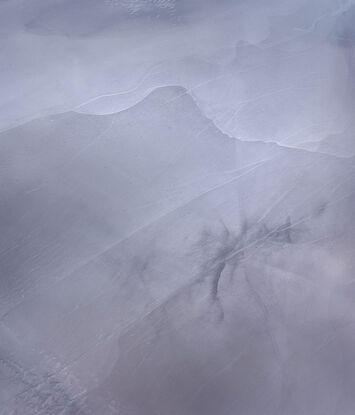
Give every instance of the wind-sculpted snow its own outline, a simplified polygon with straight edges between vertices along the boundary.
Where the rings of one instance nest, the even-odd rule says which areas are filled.
[[[158,1],[150,0],[126,0],[34,1],[13,0],[0,3],[0,29],[3,39],[1,54],[2,64],[0,75],[2,95],[0,99],[0,131],[42,116],[75,109],[85,113],[102,114],[114,113],[128,108],[137,103],[158,87],[178,85],[186,89],[196,100],[202,112],[224,132],[236,138],[249,141],[258,140],[276,142],[283,145],[344,156],[353,156],[354,150],[351,127],[354,98],[353,86],[354,2],[350,0],[331,0],[307,2],[298,0],[260,2],[256,0],[193,1],[181,0]]]
[[[8,0],[0,3],[2,43],[1,89],[0,178],[0,415],[354,415],[355,399],[354,271],[355,267],[355,167],[353,131],[353,5],[351,1],[219,1],[40,1]]]

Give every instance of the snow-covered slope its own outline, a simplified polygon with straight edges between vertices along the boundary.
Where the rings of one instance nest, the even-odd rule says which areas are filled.
[[[39,119],[0,133],[1,179],[1,362],[2,389],[0,396],[6,414],[113,414],[136,415],[248,414],[350,414],[353,407],[352,385],[355,381],[352,289],[354,264],[354,159],[337,157],[260,142],[246,142],[224,135],[201,111],[193,99],[179,87],[159,88],[130,109],[109,115],[88,115],[71,112]]]
[[[3,40],[0,51],[0,131],[52,114],[74,110],[92,114],[110,114],[132,107],[157,88],[174,85],[182,86],[194,97],[202,112],[224,132],[236,138],[248,141],[259,140],[338,155],[352,156],[355,152],[352,143],[342,139],[341,134],[352,123],[354,100],[354,0],[326,0],[311,2],[303,0],[234,1],[230,0],[171,0],[167,1],[149,0],[61,0],[45,1],[8,0],[0,2],[0,34]],[[338,136],[335,145],[322,145],[328,136]]]

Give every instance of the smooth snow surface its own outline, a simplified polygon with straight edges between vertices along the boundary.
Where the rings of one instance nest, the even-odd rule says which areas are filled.
[[[0,13],[0,415],[355,415],[355,1],[343,0],[1,0]]]

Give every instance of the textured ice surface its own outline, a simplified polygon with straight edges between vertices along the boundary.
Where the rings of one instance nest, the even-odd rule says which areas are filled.
[[[0,415],[353,415],[355,410],[355,231],[354,47],[355,7],[352,1],[293,1],[81,0],[9,0],[0,2],[0,132]]]

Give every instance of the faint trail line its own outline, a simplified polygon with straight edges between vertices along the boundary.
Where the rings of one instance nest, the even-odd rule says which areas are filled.
[[[226,364],[218,371],[205,382],[194,392],[192,394],[188,399],[191,403],[192,402],[197,398],[200,393],[210,385],[218,378],[223,374],[230,369],[239,362],[243,355],[247,350],[247,349],[252,343],[256,335],[254,331],[252,331],[248,334],[253,334],[252,339],[252,340],[247,343],[239,353]]]
[[[184,208],[197,199],[201,198],[207,194],[234,182],[240,178],[245,176],[267,162],[274,159],[280,155],[264,160],[236,177],[235,177],[204,192],[191,199],[185,203],[159,216],[148,223],[143,225],[132,232],[127,236],[120,239],[119,240],[107,245],[104,249],[93,255],[88,259],[85,260],[63,277],[58,279],[54,283],[40,291],[21,301],[1,316],[0,321],[4,319],[13,311],[27,301],[34,298],[41,293],[43,293],[70,277],[82,268],[99,258],[99,257],[130,238],[136,234],[178,210]]]
[[[143,75],[136,85],[132,87],[125,90],[122,90],[110,93],[104,93],[93,97],[89,99],[74,107],[73,110],[76,110],[91,103],[103,98],[114,97],[114,96],[125,95],[134,92],[139,89],[140,86],[144,84],[144,83],[150,76],[155,75],[161,73],[163,73],[163,71],[159,71],[155,72],[152,70],[162,65],[163,64],[162,62],[154,65],[150,68],[147,73]]]

